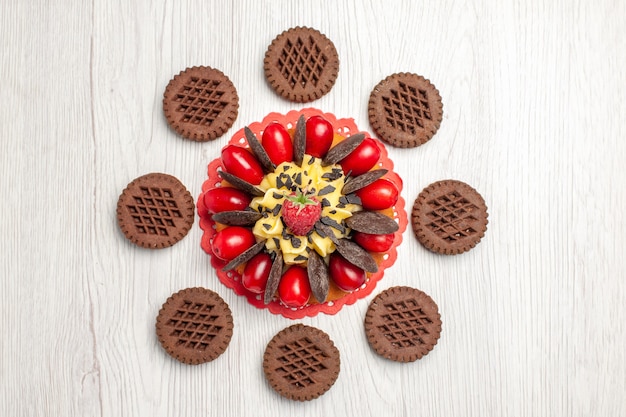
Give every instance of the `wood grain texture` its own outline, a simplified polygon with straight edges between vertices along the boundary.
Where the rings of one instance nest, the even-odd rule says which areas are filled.
[[[2,98],[0,106],[0,191],[4,197],[0,227],[0,414],[7,416],[245,415],[264,416],[310,415],[553,416],[626,416],[626,302],[625,173],[626,147],[626,3],[619,1],[336,1],[92,1],[1,1],[0,27]],[[353,117],[360,128],[369,130],[366,104],[372,86],[392,72],[419,72],[438,86],[444,102],[444,118],[439,131],[428,144],[411,150],[388,149],[404,184],[402,194],[409,208],[422,188],[438,179],[455,178],[471,184],[485,197],[489,210],[489,228],[483,241],[469,253],[453,257],[434,256],[419,245],[410,230],[405,233],[398,260],[378,285],[412,285],[428,293],[440,306],[444,333],[434,351],[415,364],[401,365],[379,358],[371,352],[361,327],[368,301],[378,292],[335,315],[300,320],[328,332],[341,352],[342,370],[335,386],[320,399],[302,405],[280,398],[265,382],[261,368],[263,349],[273,335],[293,322],[256,310],[220,284],[199,244],[201,232],[196,223],[187,237],[169,249],[147,252],[125,241],[115,222],[115,205],[122,190],[132,179],[149,172],[166,172],[179,178],[197,197],[208,168],[230,136],[204,145],[183,140],[168,127],[162,112],[162,93],[171,77],[190,65],[210,65],[227,73],[240,94],[240,115],[229,134],[271,112],[303,108],[276,97],[263,78],[262,61],[267,46],[278,33],[297,24],[315,27],[335,42],[341,61],[339,77],[331,92],[311,105],[343,117]],[[178,364],[162,351],[153,328],[159,307],[170,294],[191,285],[216,289],[232,308],[236,329],[229,349],[213,363],[195,367]]]

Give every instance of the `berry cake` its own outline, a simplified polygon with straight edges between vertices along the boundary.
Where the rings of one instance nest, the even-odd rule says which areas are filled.
[[[262,122],[253,123],[237,132],[221,152],[221,157],[209,163],[208,176],[197,204],[203,236],[201,246],[209,254],[220,281],[240,295],[244,295],[252,305],[292,319],[315,315],[319,313],[334,314],[342,307],[370,294],[386,269],[396,261],[396,248],[400,243],[408,221],[401,195],[402,184],[381,142],[358,130],[352,119],[337,119],[331,114],[310,108],[282,115],[271,113]]]

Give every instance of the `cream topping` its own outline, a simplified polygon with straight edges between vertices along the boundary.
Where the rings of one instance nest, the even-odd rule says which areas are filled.
[[[362,209],[360,205],[356,204],[341,193],[345,179],[342,169],[339,165],[322,166],[321,160],[306,154],[301,167],[292,162],[285,162],[279,165],[273,172],[266,175],[258,187],[265,191],[264,196],[254,198],[250,204],[251,208],[263,214],[264,217],[257,221],[252,231],[258,238],[266,239],[266,250],[273,252],[281,250],[285,264],[299,264],[306,263],[308,259],[307,247],[313,249],[322,257],[326,257],[336,249],[330,238],[320,236],[314,229],[306,236],[294,236],[281,220],[282,205],[285,197],[299,189],[313,195],[322,205],[322,212],[320,221],[330,227],[336,237],[341,238],[346,237],[351,231],[341,223],[353,213]]]

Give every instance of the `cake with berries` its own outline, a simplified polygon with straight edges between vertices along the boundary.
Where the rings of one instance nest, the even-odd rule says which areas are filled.
[[[352,119],[336,119],[334,115],[310,108],[282,115],[274,113],[240,130],[222,150],[220,157],[209,164],[208,176],[197,204],[203,231],[202,247],[211,257],[211,262],[221,282],[247,298],[252,305],[292,319],[321,313],[334,314],[342,307],[368,295],[396,259],[396,247],[400,244],[407,222],[404,201],[400,195],[402,183],[387,155],[384,145],[366,132],[359,131]]]

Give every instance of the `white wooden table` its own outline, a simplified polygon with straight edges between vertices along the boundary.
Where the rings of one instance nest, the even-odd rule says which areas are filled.
[[[4,0],[0,5],[0,86],[0,188],[3,198],[0,226],[0,416],[284,416],[303,415],[482,416],[626,416],[626,216],[626,104],[626,3],[622,1],[326,1],[70,1]],[[280,31],[296,25],[314,26],[334,41],[341,59],[339,78],[330,93],[311,105],[341,117],[353,117],[359,126],[368,131],[367,100],[372,86],[391,73],[405,71],[423,74],[439,88],[444,102],[444,119],[433,141],[412,150],[388,149],[404,182],[403,196],[409,207],[423,187],[436,180],[455,177],[476,187],[488,202],[490,224],[484,239],[473,251],[453,258],[427,252],[407,229],[396,262],[371,296],[335,315],[299,320],[328,332],[341,351],[342,371],[333,389],[311,403],[294,403],[276,395],[263,378],[261,364],[265,343],[293,321],[258,310],[219,283],[200,244],[201,231],[196,222],[188,237],[169,249],[148,252],[126,242],[116,225],[115,208],[120,191],[134,178],[156,170],[177,176],[197,198],[208,167],[233,132],[271,112],[303,108],[279,98],[265,83],[261,62],[268,44]],[[159,307],[170,294],[191,285],[216,289],[232,308],[236,328],[229,349],[216,361],[196,367],[179,364],[162,351],[153,328]],[[367,304],[379,289],[405,284],[425,290],[439,303],[444,327],[438,346],[420,362],[401,365],[374,355],[361,328]],[[240,116],[225,137],[203,145],[182,139],[167,126],[160,103],[164,89],[173,74],[192,65],[210,65],[227,73],[240,94]]]

